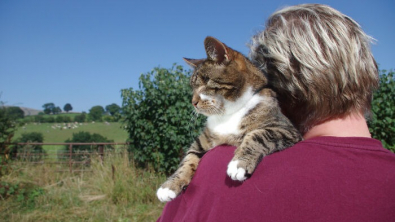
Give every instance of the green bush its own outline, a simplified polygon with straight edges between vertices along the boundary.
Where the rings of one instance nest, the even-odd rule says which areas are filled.
[[[133,158],[138,165],[143,167],[149,165],[158,171],[168,173],[175,170],[186,150],[199,133],[204,121],[203,117],[197,118],[193,111],[193,107],[191,103],[192,92],[189,86],[189,78],[192,72],[183,70],[182,66],[174,66],[170,69],[156,68],[150,73],[142,74],[139,79],[139,90],[135,90],[131,88],[122,90],[123,105],[122,110],[125,127],[129,134],[130,150],[133,154]]]
[[[80,122],[81,123],[86,121],[86,114],[87,113],[83,112],[80,114],[75,116],[74,119],[75,122]]]
[[[44,154],[45,156],[45,151],[42,147],[42,145],[25,145],[23,146],[18,146],[17,149],[18,157],[23,160],[36,161],[41,160],[43,156]],[[32,132],[30,133],[23,133],[20,138],[16,138],[16,142],[23,143],[43,143],[44,139],[43,134],[41,133],[36,132]]]
[[[77,133],[73,133],[72,138],[65,141],[65,143],[100,143],[115,142],[112,140],[110,140],[103,136],[99,134],[95,133],[92,134],[88,132],[82,131],[81,131]],[[87,145],[74,145],[72,151],[73,155],[73,159],[79,161],[89,158],[90,153],[94,152],[92,151],[97,151],[97,146]],[[65,149],[65,152],[69,152],[69,147],[67,144],[64,149]]]
[[[394,152],[395,152],[395,73],[391,70],[388,74],[384,69],[380,74],[380,87],[374,94],[372,105],[373,117],[369,122],[369,128],[373,138],[380,140],[383,144],[384,147]]]
[[[49,117],[43,119],[43,122],[50,123],[54,123],[55,122],[55,118],[53,116],[49,116]]]

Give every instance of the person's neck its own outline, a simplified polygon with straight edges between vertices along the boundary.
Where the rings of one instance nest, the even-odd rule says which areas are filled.
[[[347,116],[343,118],[332,119],[319,124],[311,128],[308,132],[304,134],[303,138],[306,139],[323,136],[346,137],[365,137],[372,138],[370,133],[365,119],[362,114],[357,114],[352,114]]]

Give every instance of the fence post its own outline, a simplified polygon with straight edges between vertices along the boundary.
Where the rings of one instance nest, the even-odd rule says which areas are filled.
[[[101,162],[102,163],[103,163],[104,157],[104,146],[103,145],[99,145],[98,148],[100,158]]]
[[[69,170],[71,174],[72,172],[72,144],[69,144]]]
[[[10,152],[12,152],[11,155],[12,159],[17,159],[18,155],[18,148],[19,150],[18,144],[15,144],[15,149]]]

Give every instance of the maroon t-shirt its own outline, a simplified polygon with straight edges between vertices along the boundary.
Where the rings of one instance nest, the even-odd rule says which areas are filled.
[[[303,141],[283,151],[272,154],[264,158],[250,178],[243,182],[232,181],[226,174],[227,166],[233,156],[235,147],[227,146],[219,146],[206,153],[202,158],[194,177],[186,190],[175,199],[166,205],[161,216],[157,221],[213,221],[217,222],[242,221],[337,221],[391,221],[395,221],[395,155],[382,147],[381,142],[373,139],[361,138],[319,137]]]

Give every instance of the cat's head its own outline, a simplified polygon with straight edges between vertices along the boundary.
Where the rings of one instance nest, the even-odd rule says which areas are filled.
[[[193,95],[192,102],[197,112],[207,116],[216,115],[225,115],[233,113],[244,106],[252,97],[256,93],[266,86],[267,81],[264,75],[244,56],[240,53],[228,47],[223,43],[212,37],[206,37],[204,44],[207,55],[207,59],[191,59],[183,58],[187,63],[194,68],[194,72],[190,80],[190,84],[193,90]]]

